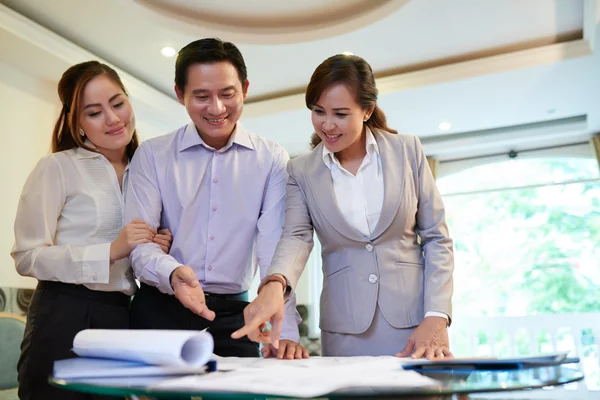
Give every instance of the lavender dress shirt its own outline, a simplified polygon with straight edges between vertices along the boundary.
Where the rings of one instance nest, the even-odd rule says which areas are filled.
[[[166,254],[154,243],[138,245],[130,254],[131,264],[138,279],[146,284],[157,287],[162,293],[173,294],[169,279],[173,270],[182,264],[193,268],[204,290],[211,293],[237,293],[249,290],[258,264],[261,279],[265,277],[277,244],[281,236],[285,210],[285,194],[287,179],[286,167],[289,157],[283,147],[248,131],[239,123],[226,146],[218,151],[205,144],[192,123],[169,134],[148,140],[141,144],[131,162],[125,216],[127,224],[137,217],[155,227],[169,228],[174,235],[170,253]],[[286,302],[286,310],[281,335],[282,339],[299,341],[298,326],[300,318],[295,308],[297,302],[293,298]]]

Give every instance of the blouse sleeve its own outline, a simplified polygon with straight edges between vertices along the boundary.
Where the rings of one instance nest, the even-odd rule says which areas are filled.
[[[77,284],[90,283],[108,283],[110,268],[110,243],[106,243],[83,246],[66,245],[62,246],[55,245],[55,237],[59,218],[66,201],[65,178],[60,164],[54,154],[41,159],[29,176],[24,186],[19,202],[14,226],[15,240],[11,255],[15,261],[16,270],[20,275],[33,277],[39,280],[58,281]]]

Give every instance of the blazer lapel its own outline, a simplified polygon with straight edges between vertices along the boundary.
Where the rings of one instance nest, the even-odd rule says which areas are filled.
[[[369,240],[350,225],[340,210],[338,205],[333,186],[333,182],[331,172],[325,164],[322,158],[322,148],[323,144],[319,144],[312,152],[307,164],[307,171],[306,178],[312,194],[316,201],[317,205],[327,220],[333,227],[337,231],[341,234],[352,240],[363,242]]]
[[[405,155],[403,151],[395,148],[391,142],[394,138],[390,137],[392,134],[373,131],[378,146],[381,159],[384,182],[384,199],[381,212],[380,217],[371,235],[371,239],[379,238],[392,223],[397,213],[401,203],[405,182],[403,169],[405,164],[404,161]]]

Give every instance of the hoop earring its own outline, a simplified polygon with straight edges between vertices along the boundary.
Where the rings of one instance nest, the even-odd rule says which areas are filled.
[[[84,137],[85,135],[85,133],[81,127],[79,130],[79,132],[80,136]]]

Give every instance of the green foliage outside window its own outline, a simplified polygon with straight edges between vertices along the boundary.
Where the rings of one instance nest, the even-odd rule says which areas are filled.
[[[449,229],[455,245],[455,263],[453,308],[455,320],[464,317],[491,317],[600,312],[600,181],[596,159],[570,158],[548,158],[544,159],[514,160],[474,167],[439,179],[438,186],[443,195]],[[508,332],[502,331],[491,337],[479,331],[475,337],[478,343],[475,353],[466,338],[459,338],[453,349],[456,355],[490,355],[492,345],[497,356],[509,355],[510,348]],[[583,365],[590,388],[600,388],[600,371],[597,364],[600,350],[594,343],[594,332],[585,329],[581,336]],[[559,329],[556,339],[559,350],[569,350],[574,347],[574,335],[567,329]],[[524,332],[519,332],[514,339],[517,354],[528,354],[532,351],[529,336]],[[550,352],[551,342],[549,332],[538,332],[534,340],[535,352]]]

